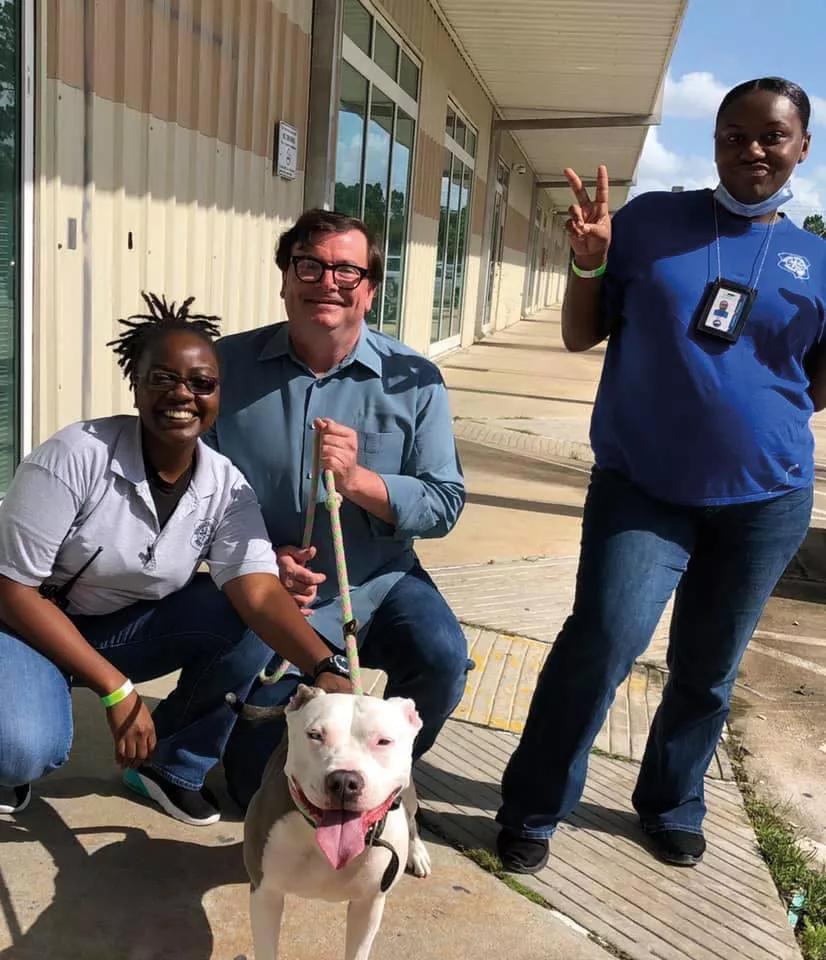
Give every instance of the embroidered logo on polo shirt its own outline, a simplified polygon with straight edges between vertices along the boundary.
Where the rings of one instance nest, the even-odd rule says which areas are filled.
[[[808,280],[810,276],[809,273],[810,264],[808,260],[800,254],[788,253],[778,253],[778,265],[783,269],[790,273],[798,280]]]
[[[215,521],[210,519],[204,519],[199,521],[195,526],[191,540],[191,544],[195,549],[202,550],[209,544],[215,531],[216,525]]]

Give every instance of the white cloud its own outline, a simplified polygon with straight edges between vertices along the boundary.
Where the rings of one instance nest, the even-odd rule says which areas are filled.
[[[716,186],[718,179],[712,157],[682,156],[667,148],[660,142],[658,129],[652,126],[648,133],[638,169],[637,184],[631,191],[631,196],[650,191],[662,190],[669,191],[674,184],[682,186],[687,190]],[[801,172],[795,175],[792,183],[795,198],[782,209],[799,225],[809,213],[826,213],[826,165],[811,166],[807,164],[799,168]]]
[[[677,184],[688,190],[716,186],[718,179],[713,161],[713,147],[709,125],[707,156],[689,155],[683,156],[663,146],[656,126],[649,130],[641,156],[637,174],[637,184],[631,191],[631,196],[654,190],[669,190]],[[667,75],[664,92],[663,111],[664,117],[697,118],[713,119],[721,101],[729,88],[708,71],[687,72],[678,78]],[[826,164],[815,165],[806,164],[793,179],[794,199],[783,208],[795,222],[800,223],[811,212],[826,212]],[[816,127],[826,127],[826,98],[810,94],[813,111],[812,124]],[[814,147],[819,152],[819,142]]]
[[[730,88],[717,79],[713,73],[704,71],[688,72],[676,79],[669,74],[666,78],[664,91],[663,112],[664,116],[695,118],[713,118],[724,96]],[[810,94],[812,109],[812,121],[814,125],[826,127],[826,98]]]
[[[809,171],[810,176],[795,175],[792,182],[794,197],[783,209],[796,223],[801,224],[805,217],[812,213],[826,213],[826,170],[821,167]]]
[[[812,124],[815,125],[826,127],[826,98],[815,96],[810,96],[812,108]]]
[[[718,181],[713,161],[710,156],[706,158],[698,156],[681,156],[665,147],[660,141],[657,127],[651,127],[648,132],[638,168],[637,184],[632,191],[634,195],[653,190],[670,190],[673,185],[683,186],[687,190],[715,186]]]
[[[686,73],[676,80],[669,75],[666,77],[663,106],[663,113],[668,116],[691,117],[714,117],[721,101],[729,88],[718,80],[709,72],[700,71]]]

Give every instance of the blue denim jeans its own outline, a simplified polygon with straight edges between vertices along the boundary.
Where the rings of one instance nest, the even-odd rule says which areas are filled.
[[[414,746],[414,761],[430,748],[446,720],[461,700],[464,691],[468,666],[466,638],[455,616],[427,573],[418,565],[395,584],[376,611],[372,619],[359,632],[360,663],[363,667],[384,670],[388,676],[385,697],[406,697],[414,700],[423,723]],[[240,719],[230,739],[223,759],[230,793],[241,807],[246,807],[260,784],[265,764],[283,736],[285,725],[283,720],[255,724]],[[249,703],[260,706],[274,706],[287,703],[300,682],[311,683],[309,679],[292,672],[273,685],[255,684],[248,698]],[[268,668],[272,673],[280,663],[280,657],[275,657]]]
[[[71,617],[81,634],[103,656],[136,683],[150,680],[181,669],[176,689],[156,707],[153,715],[158,741],[150,765],[172,782],[194,789],[200,788],[209,769],[218,761],[237,717],[223,699],[229,690],[244,698],[256,675],[270,659],[273,651],[247,628],[208,576],[198,574],[187,587],[159,601],[138,602],[108,615]],[[0,631],[0,785],[15,785],[30,782],[56,769],[67,759],[72,741],[71,678],[40,653],[11,633]],[[105,722],[101,706],[101,723]]]
[[[622,681],[647,645],[672,593],[677,589],[668,652],[669,678],[653,723],[632,800],[644,827],[649,833],[674,828],[700,833],[705,813],[703,778],[720,737],[739,663],[771,592],[808,531],[813,495],[810,487],[759,502],[715,507],[682,507],[652,499],[616,472],[594,469],[586,501],[574,607],[548,657],[539,678],[521,740],[504,773],[498,822],[525,837],[547,838],[579,802],[585,783],[589,752]]]

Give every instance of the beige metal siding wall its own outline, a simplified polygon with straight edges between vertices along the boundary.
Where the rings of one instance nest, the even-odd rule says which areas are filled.
[[[429,347],[437,247],[443,155],[444,129],[448,97],[453,99],[478,131],[478,139],[470,221],[471,226],[462,321],[462,343],[472,341],[476,314],[482,226],[492,114],[492,106],[427,0],[384,0],[378,7],[422,59],[419,120],[413,182],[403,329],[404,341],[426,353]]]
[[[115,318],[140,310],[140,289],[164,293],[175,301],[194,294],[199,311],[221,315],[227,333],[280,318],[279,278],[272,254],[277,235],[301,211],[308,89],[311,4],[302,0],[111,0],[93,3],[76,0],[39,0],[38,19],[40,64],[37,140],[38,293],[35,308],[35,443],[71,420],[128,410],[131,402],[106,342],[120,331]],[[272,175],[273,130],[279,119],[293,123],[299,130],[298,176],[292,182]]]

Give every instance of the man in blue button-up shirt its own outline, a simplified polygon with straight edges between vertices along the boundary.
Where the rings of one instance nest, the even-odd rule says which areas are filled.
[[[416,745],[417,757],[430,747],[445,720],[462,698],[467,664],[465,638],[456,618],[419,564],[412,545],[415,538],[445,536],[454,525],[464,505],[464,483],[454,441],[446,388],[436,365],[398,341],[369,329],[364,320],[382,277],[381,254],[365,224],[339,214],[317,210],[305,213],[280,239],[277,254],[288,321],[219,340],[222,369],[222,405],[210,442],[240,468],[257,494],[285,583],[316,629],[334,649],[343,647],[340,601],[328,511],[322,507],[316,512],[311,548],[300,549],[311,488],[315,437],[319,434],[321,467],[331,469],[342,500],[341,519],[354,615],[358,622],[361,663],[388,673],[387,695],[414,698],[424,723]],[[282,732],[280,725],[252,726],[239,720],[224,758],[232,793],[245,806],[258,784],[263,767]],[[249,701],[258,704],[284,703],[299,682],[296,674],[253,690]],[[325,497],[320,483],[317,501]]]

